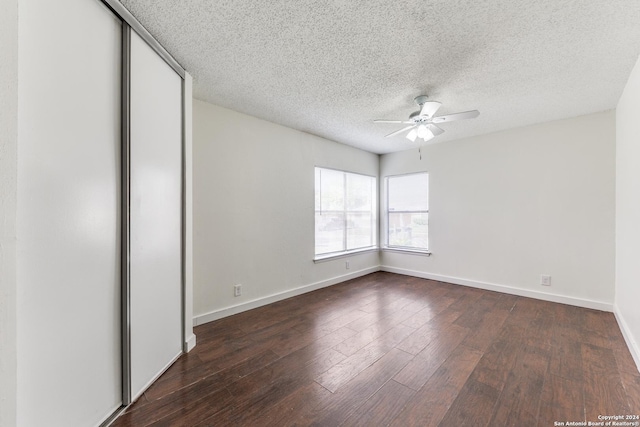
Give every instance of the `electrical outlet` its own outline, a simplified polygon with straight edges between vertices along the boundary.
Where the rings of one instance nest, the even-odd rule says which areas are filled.
[[[345,263],[345,267],[346,269],[350,269],[350,261],[347,260]]]
[[[549,275],[541,275],[540,278],[540,285],[545,286],[551,286],[551,276]]]
[[[234,297],[237,297],[241,296],[241,284],[236,284],[238,285],[234,285]]]

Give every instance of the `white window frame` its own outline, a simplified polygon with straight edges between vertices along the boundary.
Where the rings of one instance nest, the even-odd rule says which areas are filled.
[[[343,244],[343,250],[330,252],[319,254],[315,254],[317,237],[316,232],[315,225],[317,210],[317,206],[315,206],[315,196],[314,199],[314,262],[321,262],[326,260],[348,256],[352,254],[375,251],[379,251],[378,240],[378,218],[379,210],[377,197],[378,193],[378,178],[375,176],[331,168],[316,166],[314,169],[314,176],[317,170],[324,170],[342,173],[344,178],[345,194],[345,200],[343,212],[346,219],[348,213],[353,211],[347,210],[346,193],[347,175],[353,175],[372,179],[373,188],[372,192],[371,223],[371,245],[347,250],[347,225],[345,220],[343,230],[344,239]],[[314,178],[314,195],[316,183]]]
[[[427,247],[391,245],[389,242],[390,222],[390,213],[427,213],[427,231],[429,228],[428,222],[429,214],[429,205],[426,210],[390,211],[389,194],[389,179],[404,177],[414,175],[426,175],[428,180],[429,178],[429,173],[425,171],[422,172],[418,172],[395,175],[390,175],[385,177],[385,197],[384,224],[384,244],[382,248],[383,250],[392,252],[411,253],[429,256],[432,254],[429,249],[430,245],[430,240],[428,235],[427,240]],[[429,180],[427,182],[427,197],[429,200]]]

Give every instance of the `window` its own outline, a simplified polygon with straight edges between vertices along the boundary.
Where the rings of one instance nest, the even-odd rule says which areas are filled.
[[[387,189],[387,247],[391,248],[421,251],[428,251],[428,173],[418,173],[386,177]]]
[[[315,167],[315,252],[316,256],[338,255],[346,252],[371,248],[376,246],[376,178],[347,172]]]

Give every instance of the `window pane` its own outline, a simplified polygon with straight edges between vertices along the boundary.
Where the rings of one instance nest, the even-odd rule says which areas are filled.
[[[362,211],[371,212],[372,208],[372,196],[373,178],[366,176],[351,174],[347,174],[347,211]]]
[[[345,250],[344,245],[344,212],[337,212],[326,211],[322,213],[316,212],[315,219],[315,254],[322,254],[341,251]]]
[[[315,168],[315,204],[314,202],[316,212],[320,210],[321,204],[320,205],[321,184],[320,186],[321,180],[320,182],[321,171],[319,168]]]
[[[373,245],[373,231],[372,216],[371,212],[351,212],[347,214],[347,250],[368,247]]]
[[[428,249],[428,213],[399,213],[389,212],[388,223],[389,228],[388,233],[388,246],[394,246],[409,247],[413,248]]]
[[[407,175],[388,178],[388,211],[428,211],[428,174],[423,173]]]
[[[345,191],[344,178],[344,172],[322,169],[320,169],[320,176],[319,189],[318,186],[318,181],[316,181],[316,192],[320,192],[320,207],[316,206],[316,211],[340,211],[344,210]]]

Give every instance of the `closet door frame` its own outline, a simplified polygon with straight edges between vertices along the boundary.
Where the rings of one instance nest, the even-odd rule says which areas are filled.
[[[131,223],[130,218],[131,196],[130,188],[131,176],[131,160],[130,156],[131,138],[131,31],[135,31],[179,76],[181,80],[181,139],[180,144],[181,160],[180,186],[181,190],[180,203],[180,275],[181,345],[183,354],[189,350],[186,335],[187,321],[186,316],[186,235],[187,231],[186,220],[186,137],[187,133],[186,120],[187,100],[185,96],[187,73],[177,62],[155,39],[124,6],[116,0],[99,0],[109,8],[118,17],[122,20],[121,97],[121,253],[121,288],[122,302],[121,306],[122,390],[122,406],[100,425],[108,426],[132,403],[131,346],[131,322],[130,239]]]

